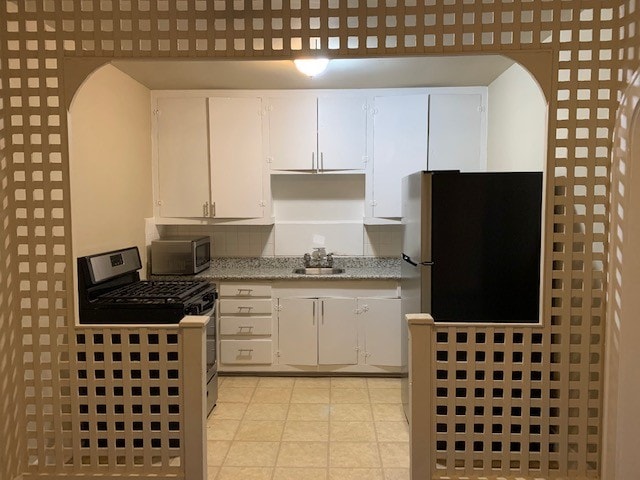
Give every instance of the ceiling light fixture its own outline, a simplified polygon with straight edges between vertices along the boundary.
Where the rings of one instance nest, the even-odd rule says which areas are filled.
[[[306,58],[295,59],[294,63],[298,71],[310,77],[314,77],[323,73],[326,69],[330,60],[321,56],[316,56],[312,55]],[[312,51],[320,51],[320,38],[312,38],[310,46]]]
[[[297,59],[293,61],[298,71],[310,77],[314,77],[323,73],[326,69],[330,60],[326,58],[321,58],[311,58]]]

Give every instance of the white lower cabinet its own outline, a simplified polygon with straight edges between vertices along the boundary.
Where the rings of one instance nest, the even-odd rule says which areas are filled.
[[[254,339],[248,340],[222,339],[220,342],[221,346],[220,351],[220,360],[222,364],[272,364],[272,343],[271,339]]]
[[[317,365],[317,354],[318,350],[317,331],[316,300],[305,298],[279,298],[277,303],[278,319],[278,363],[288,365]]]
[[[234,283],[222,283],[219,288],[220,296],[218,303],[219,363],[219,371],[229,371],[269,367],[273,362],[274,352],[271,286],[267,284]]]
[[[361,334],[364,340],[361,344],[361,357],[367,365],[401,367],[401,303],[399,299],[360,298],[358,302],[359,322]]]
[[[356,365],[358,361],[358,343],[356,313],[356,300],[347,298],[278,298],[278,354],[279,364],[286,365]]]
[[[318,300],[320,308],[320,320],[318,328],[318,365],[356,365],[358,361],[358,340],[356,300],[348,298],[325,298]]]
[[[218,305],[219,335],[219,370],[225,372],[274,372],[303,373],[324,372],[359,373],[396,373],[400,371],[401,331],[402,322],[396,281],[365,282],[346,281],[342,282],[319,282],[301,287],[293,282],[265,283],[224,282],[219,286],[220,297]]]

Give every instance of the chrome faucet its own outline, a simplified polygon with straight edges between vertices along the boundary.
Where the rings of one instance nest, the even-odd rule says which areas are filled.
[[[326,253],[325,247],[314,247],[312,254],[305,253],[303,257],[304,263],[305,268],[314,267],[333,267],[333,253]]]

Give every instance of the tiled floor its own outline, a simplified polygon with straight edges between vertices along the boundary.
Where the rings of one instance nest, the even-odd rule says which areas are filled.
[[[208,460],[210,480],[242,479],[247,480],[407,480],[409,476],[408,428],[401,405],[399,379],[375,378],[361,378],[221,377],[218,403],[208,421]]]

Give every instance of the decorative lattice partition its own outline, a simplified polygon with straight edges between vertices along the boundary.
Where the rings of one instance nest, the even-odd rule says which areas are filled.
[[[79,415],[69,416],[73,424],[72,447],[67,453],[69,460],[77,458],[81,464],[97,471],[104,470],[110,473],[133,466],[142,472],[150,472],[161,468],[162,472],[180,474],[184,428],[182,399],[183,391],[180,336],[176,329],[114,329],[78,329],[75,336],[75,359],[77,378],[72,379],[72,390],[78,399]]]
[[[75,334],[69,318],[72,303],[69,177],[64,66],[64,57],[163,58],[259,58],[288,59],[318,44],[330,57],[394,56],[398,55],[551,52],[553,61],[548,74],[550,89],[544,276],[544,326],[539,330],[485,330],[485,340],[477,342],[478,329],[468,330],[466,343],[458,339],[459,330],[447,330],[447,352],[498,349],[509,359],[517,348],[542,354],[539,370],[543,380],[539,399],[515,379],[493,379],[504,365],[496,362],[483,370],[471,363],[451,363],[450,376],[465,365],[467,380],[456,379],[455,388],[467,388],[465,401],[491,409],[506,402],[505,397],[489,400],[489,386],[480,398],[463,383],[481,370],[490,382],[502,382],[503,395],[520,388],[524,399],[540,404],[540,424],[545,417],[554,428],[521,441],[521,449],[532,446],[540,435],[540,452],[532,452],[517,465],[508,461],[508,472],[536,470],[539,458],[542,476],[597,476],[601,410],[602,333],[604,320],[604,273],[606,269],[610,145],[619,90],[625,79],[617,79],[618,13],[633,26],[638,13],[632,3],[618,10],[619,2],[596,1],[412,0],[271,0],[3,0],[0,4],[1,143],[6,146],[6,165],[2,163],[1,180],[8,178],[10,198],[1,197],[4,219],[8,207],[13,224],[4,239],[15,246],[4,260],[18,272],[17,282],[1,291],[20,303],[20,331],[25,351],[27,442],[29,455],[37,451],[37,461],[28,467],[32,473],[91,472],[99,462],[97,450],[90,450],[87,467],[74,455],[70,465],[65,452],[76,447],[83,433],[58,414],[73,411],[81,404],[71,388],[77,373]],[[510,424],[502,423],[504,438],[489,432],[481,447],[493,456],[493,442],[502,442],[502,449],[512,451]],[[440,421],[447,429],[441,440],[455,451],[456,417],[448,413]],[[472,461],[473,454],[442,453],[448,475],[457,475],[456,463]],[[126,457],[122,472],[137,472],[133,457]],[[496,333],[504,333],[505,343],[496,342]],[[637,63],[637,57],[627,53],[629,65]],[[475,424],[469,420],[463,424],[471,432]],[[523,376],[534,366],[523,367]]]
[[[22,453],[25,449],[24,436],[24,388],[22,378],[22,343],[16,291],[17,279],[16,256],[13,217],[12,184],[10,159],[7,154],[7,122],[5,98],[0,95],[0,416],[3,420],[0,424],[0,465],[0,478],[15,478],[24,468]],[[4,76],[0,75],[0,92],[5,88]],[[3,55],[3,46],[0,42],[0,59]],[[0,72],[7,66],[0,61]]]

